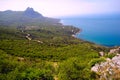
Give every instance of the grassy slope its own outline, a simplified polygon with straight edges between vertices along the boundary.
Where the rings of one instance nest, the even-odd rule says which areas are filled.
[[[21,80],[26,79],[24,80],[29,79],[35,80],[33,79],[44,80],[52,80],[56,79],[61,80],[86,80],[94,78],[95,77],[91,77],[92,73],[90,72],[89,63],[92,59],[94,59],[99,58],[98,53],[98,52],[102,50],[106,50],[106,48],[80,40],[77,39],[71,36],[73,34],[79,31],[78,29],[70,26],[51,25],[43,25],[38,27],[36,28],[27,29],[23,31],[25,32],[21,32],[21,30],[17,30],[16,28],[8,29],[8,27],[0,27],[0,75],[0,79],[10,80],[21,79]],[[33,39],[28,41],[25,37],[28,33],[32,35],[29,36]],[[39,40],[43,42],[44,43],[40,43],[35,40]]]

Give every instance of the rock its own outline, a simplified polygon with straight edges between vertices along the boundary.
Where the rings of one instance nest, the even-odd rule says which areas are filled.
[[[18,61],[25,61],[25,59],[21,57],[18,57]]]
[[[91,71],[98,72],[98,70],[99,64],[94,64],[96,65],[92,67],[91,70]]]
[[[115,63],[113,64],[117,64],[115,65],[120,68],[120,54],[112,58],[112,61]]]
[[[99,53],[100,56],[104,56],[106,54],[102,51],[100,52]]]
[[[72,37],[75,37],[75,35],[72,35]]]
[[[110,54],[115,54],[115,55],[111,60],[110,58],[106,58],[106,62],[102,62],[98,64],[94,64],[96,65],[92,67],[91,70],[92,71],[99,75],[99,80],[116,80],[120,79],[120,47],[119,47],[115,49],[111,49],[109,53]],[[104,52],[100,51],[102,52],[99,52],[100,57],[101,56],[104,56]]]
[[[106,58],[106,61],[110,62],[112,60],[110,58]]]
[[[106,62],[102,62],[99,64],[94,64],[96,65],[92,67],[91,70],[91,71],[96,72],[99,76],[100,74],[100,78],[99,79],[101,80],[105,79],[106,80],[111,80],[116,79],[114,80],[119,79],[120,79],[120,58],[120,54],[118,55],[117,55],[111,59],[109,58],[106,59]],[[118,75],[119,75],[119,76],[115,76]]]
[[[119,47],[115,49],[111,49],[109,53],[110,54],[120,54],[120,47]]]

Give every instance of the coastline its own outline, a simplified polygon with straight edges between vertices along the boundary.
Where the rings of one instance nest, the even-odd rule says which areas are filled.
[[[83,30],[73,25],[65,24],[64,24],[63,20],[60,20],[59,23],[60,25],[65,26],[72,26],[78,30],[77,32],[72,30],[72,32],[74,32],[71,36],[75,38],[78,38],[75,36],[81,32]],[[80,39],[79,37],[78,39]]]
[[[70,35],[75,38],[79,39],[81,38],[77,38],[76,35],[80,33],[81,33],[81,29],[79,29],[79,31],[74,34]],[[76,26],[76,28],[77,28],[77,27]]]
[[[71,35],[71,36],[79,39],[82,40],[94,43],[100,45],[109,47],[120,46],[120,40],[119,36],[120,38],[119,34],[120,36],[119,29],[120,24],[119,22],[120,20],[118,19],[113,20],[107,19],[105,19],[105,22],[98,18],[95,20],[91,18],[90,19],[82,18],[76,18],[78,19],[74,18],[70,19],[66,18],[65,20],[64,17],[61,21],[62,24],[67,25],[71,25],[76,26],[74,27],[81,29],[81,28],[85,31],[82,31],[82,34],[80,30],[79,34],[77,33]],[[113,30],[115,31],[117,32],[113,32]]]

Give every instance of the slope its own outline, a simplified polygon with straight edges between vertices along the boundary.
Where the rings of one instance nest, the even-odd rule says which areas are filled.
[[[65,26],[59,23],[58,20],[44,17],[38,13],[33,10],[32,8],[28,8],[25,14],[22,13],[24,12],[14,12],[8,11],[5,16],[5,12],[2,12],[3,17],[0,20],[1,20],[0,33],[0,79],[3,80],[56,80],[54,79],[63,80],[86,80],[95,79],[92,72],[90,70],[89,63],[92,59],[96,59],[100,57],[98,54],[99,51],[107,51],[107,48],[88,42],[81,40],[78,39],[72,36],[73,35],[80,31],[78,28],[71,26]],[[22,17],[25,21],[21,21]],[[15,18],[15,14],[17,14],[16,16]]]

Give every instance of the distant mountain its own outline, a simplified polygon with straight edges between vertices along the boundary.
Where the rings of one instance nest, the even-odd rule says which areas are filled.
[[[26,25],[40,25],[41,23],[44,24],[55,24],[59,23],[59,19],[57,19],[45,17],[41,14],[33,10],[35,9],[29,7],[24,11],[14,11],[8,10],[4,11],[0,11],[0,25],[7,25],[11,26]]]
[[[39,13],[33,10],[35,9],[28,7],[24,12],[24,16],[26,16],[34,18],[39,18],[37,17],[43,18],[42,14]]]

